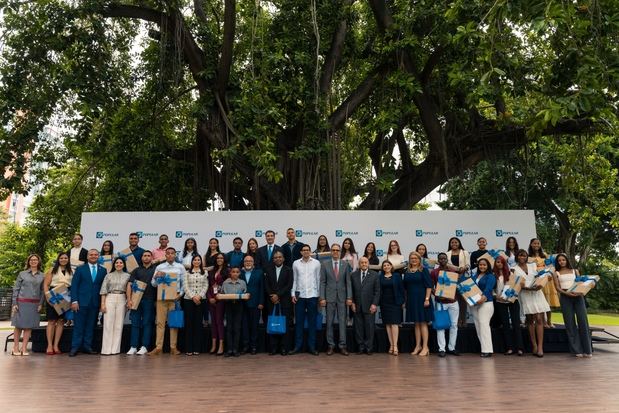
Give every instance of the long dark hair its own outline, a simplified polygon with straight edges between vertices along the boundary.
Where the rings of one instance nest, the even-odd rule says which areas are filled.
[[[194,237],[190,237],[186,239],[184,244],[182,256],[183,258],[187,255],[188,251],[188,247],[187,244],[190,240],[194,242],[194,246],[193,250],[192,255],[199,255],[198,249],[197,242]]]
[[[329,245],[330,245],[326,236],[326,235],[323,234],[319,236],[317,240],[316,249],[317,252],[328,252],[329,250]],[[326,243],[325,242],[325,246],[323,247],[320,246],[320,239],[323,238],[324,238]]]
[[[478,265],[480,261],[485,261],[487,266],[487,268],[485,274],[488,275],[494,275],[493,272],[493,270],[489,260],[485,258],[481,258],[477,260]],[[479,273],[479,269],[478,270],[478,275]],[[477,267],[479,268],[479,266]]]
[[[355,251],[354,243],[351,238],[345,238],[342,243],[341,249],[342,249],[341,253],[341,257],[344,257],[346,253],[355,254],[356,254],[356,249]],[[348,241],[350,244],[350,248],[347,250],[344,249],[344,244]]]
[[[215,262],[213,270],[216,272],[219,270],[223,272],[227,267],[226,264],[226,257],[223,253],[219,253],[215,255],[214,263]],[[221,267],[217,267],[217,259],[221,256],[223,259],[223,263]]]
[[[257,239],[252,237],[251,239],[250,237],[247,243],[246,255],[252,255],[252,257],[255,253],[250,250],[250,243],[253,241],[256,245],[256,253],[259,247],[259,244],[257,240]]]
[[[377,258],[376,251],[376,246],[374,242],[368,242],[365,247],[363,256],[367,258],[370,260],[375,257]],[[373,247],[373,252],[370,254],[368,254],[368,248],[371,244]]]
[[[66,255],[69,260],[69,261],[65,267],[65,271],[68,275],[73,273],[72,268],[70,264],[70,259],[69,255],[65,252],[60,252],[57,256],[57,257],[52,268],[52,274],[56,273],[60,267],[59,261],[60,257],[64,255],[65,257]]]
[[[516,238],[512,236],[511,236],[506,239],[505,249],[506,253],[512,253],[515,255],[516,255],[519,249],[519,246]],[[512,249],[509,248],[509,244],[510,240],[513,240],[514,242],[514,248]]]
[[[538,238],[532,238],[530,241],[528,249],[528,254],[531,258],[531,256],[535,256],[533,251],[532,248],[532,243],[537,240],[538,241],[540,242],[540,246],[539,250],[537,254],[540,258],[546,258],[546,254],[544,252],[542,247],[541,242]]]
[[[451,241],[453,240],[457,240],[459,245],[458,246],[459,250],[464,250],[461,240],[457,237],[451,237],[448,242],[448,247],[447,251],[450,251],[451,249]]]
[[[211,250],[210,246],[210,242],[214,240],[215,241],[217,242],[217,250],[216,248],[217,253],[219,253],[221,252],[219,244],[219,240],[216,238],[212,238],[209,240],[209,244],[208,248],[207,253],[210,257],[212,251]]]
[[[200,260],[199,271],[200,269],[200,274],[205,274],[205,271],[203,267],[203,262],[202,258],[199,254],[192,256],[191,265],[191,269],[193,272],[193,261],[195,258],[199,258]]]
[[[105,255],[113,255],[114,253],[114,245],[112,241],[110,240],[105,240],[102,245],[101,247],[100,254],[101,256]],[[110,247],[110,250],[108,254],[105,253],[104,251],[104,247],[106,243],[109,243]]]
[[[555,267],[556,271],[559,271],[561,268],[558,263],[558,258],[561,256],[565,258],[566,262],[565,268],[569,269],[573,269],[573,268],[568,257],[565,253],[560,253],[555,256]]]
[[[425,244],[421,243],[416,246],[415,250],[417,253],[420,246],[424,246],[425,250],[424,255],[423,253],[422,258],[428,258],[428,254],[427,247]]]

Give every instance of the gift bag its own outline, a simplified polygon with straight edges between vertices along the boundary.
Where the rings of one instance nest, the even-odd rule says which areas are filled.
[[[175,305],[175,310],[170,311],[168,314],[168,324],[169,328],[184,328],[184,314],[182,308],[181,310],[180,305],[177,301]]]
[[[318,311],[316,318],[316,330],[322,330],[323,324],[323,314],[319,312]],[[308,317],[305,317],[304,324],[304,329],[308,329]]]
[[[447,310],[445,310],[442,303],[440,303],[440,310],[435,307],[434,314],[434,320],[432,323],[432,327],[436,330],[444,330],[449,329],[451,325],[451,321]]]
[[[281,315],[280,305],[276,304],[273,309],[272,314],[268,316],[267,323],[267,334],[280,335],[286,333],[286,317]],[[277,309],[277,314],[275,313]]]

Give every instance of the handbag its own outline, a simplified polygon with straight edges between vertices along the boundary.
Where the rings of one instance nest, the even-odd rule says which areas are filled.
[[[448,310],[445,310],[442,303],[440,303],[440,310],[435,308],[434,311],[434,320],[432,323],[432,327],[436,330],[444,330],[449,329],[451,325],[451,321],[449,315]]]
[[[180,305],[177,300],[175,304],[175,309],[169,312],[167,321],[169,328],[184,328],[184,315],[183,311],[180,307]]]
[[[281,314],[280,304],[276,304],[273,308],[272,314],[268,316],[267,323],[267,334],[277,335],[281,335],[286,333],[286,317]],[[275,313],[277,309],[277,314]]]
[[[322,330],[323,324],[323,314],[320,312],[318,312],[316,318],[316,329],[317,331]],[[304,329],[308,329],[308,317],[305,317],[304,324]]]

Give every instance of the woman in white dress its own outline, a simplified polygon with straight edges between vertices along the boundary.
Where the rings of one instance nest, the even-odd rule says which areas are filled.
[[[511,270],[514,274],[522,276],[525,280],[525,284],[520,293],[520,300],[531,340],[533,354],[538,357],[543,357],[544,314],[550,309],[542,291],[542,287],[531,287],[537,274],[536,263],[528,263],[528,255],[527,251],[520,249],[517,255],[517,264]]]

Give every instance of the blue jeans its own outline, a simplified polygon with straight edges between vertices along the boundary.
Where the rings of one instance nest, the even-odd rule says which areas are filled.
[[[151,344],[155,313],[154,302],[152,299],[148,299],[142,298],[137,310],[131,310],[130,314],[131,326],[130,346],[134,348],[138,348],[140,341],[140,335],[141,337],[141,345],[148,348]]]
[[[308,350],[312,352],[315,351],[316,331],[316,321],[318,310],[317,306],[318,304],[318,297],[314,297],[310,298],[298,298],[295,308],[295,351],[301,351],[303,345],[304,325],[307,311],[308,323]]]
[[[71,350],[74,351],[84,350],[89,351],[93,350],[92,343],[99,310],[98,306],[80,306],[80,310],[74,313],[74,326],[72,334],[72,343]]]

